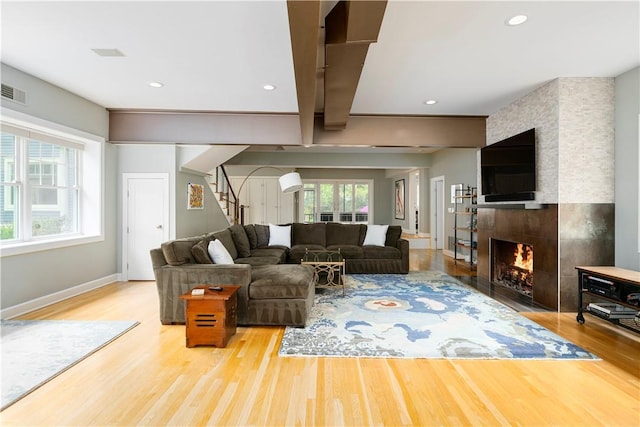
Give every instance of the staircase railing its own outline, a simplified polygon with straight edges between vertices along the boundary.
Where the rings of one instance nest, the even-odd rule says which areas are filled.
[[[238,199],[232,187],[226,171],[223,165],[220,165],[215,168],[215,183],[214,183],[216,191],[219,195],[220,201],[224,203],[224,207],[223,208],[227,216],[235,218],[237,209]]]

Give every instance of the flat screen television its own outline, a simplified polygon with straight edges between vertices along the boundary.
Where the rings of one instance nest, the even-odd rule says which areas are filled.
[[[485,202],[510,201],[524,201],[535,200],[536,182],[536,155],[535,128],[534,128],[503,140],[481,148],[481,192],[485,197]]]

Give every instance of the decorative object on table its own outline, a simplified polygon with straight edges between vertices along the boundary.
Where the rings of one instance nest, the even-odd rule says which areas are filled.
[[[339,290],[332,288],[318,292],[305,328],[286,328],[279,352],[279,356],[361,357],[460,359],[599,359],[592,354],[517,313],[512,309],[443,273],[429,271],[425,272],[411,272],[407,275],[380,274],[374,275],[346,275],[347,295],[340,298]]]
[[[1,348],[2,364],[1,409],[4,409],[121,336],[139,324],[135,321],[81,321],[59,320],[2,320],[0,326],[2,344]]]
[[[395,181],[395,219],[405,220],[405,184],[404,186],[405,180],[401,179]]]
[[[199,184],[189,183],[187,184],[188,192],[188,202],[187,209],[204,209],[204,186]]]

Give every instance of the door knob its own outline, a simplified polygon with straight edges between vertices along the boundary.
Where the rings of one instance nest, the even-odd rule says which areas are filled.
[[[156,229],[160,229],[159,230],[163,228],[163,226],[162,225],[158,225],[157,224]]]

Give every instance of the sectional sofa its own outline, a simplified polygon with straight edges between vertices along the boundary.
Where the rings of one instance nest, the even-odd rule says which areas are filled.
[[[159,298],[160,320],[163,324],[185,323],[184,303],[178,297],[200,284],[222,285],[227,284],[241,285],[238,295],[238,325],[281,325],[304,326],[315,296],[315,286],[312,267],[300,264],[306,250],[339,250],[345,259],[346,273],[386,273],[407,274],[409,267],[409,242],[401,237],[401,228],[397,226],[369,226],[361,224],[320,223],[310,224],[295,223],[284,225],[234,225],[222,230],[203,235],[173,240],[163,243],[161,247],[150,250]],[[225,254],[222,262],[211,251],[215,241]]]

